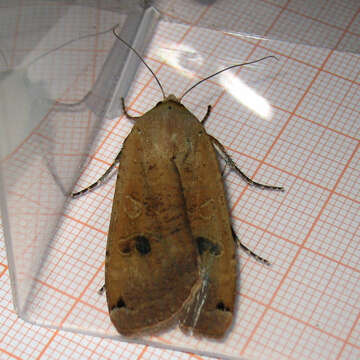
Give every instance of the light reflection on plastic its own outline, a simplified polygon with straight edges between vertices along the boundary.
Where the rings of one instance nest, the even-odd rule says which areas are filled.
[[[174,68],[178,71],[184,76],[191,78],[195,77],[196,72],[188,70],[185,66],[188,65],[187,68],[200,68],[203,63],[203,59],[201,55],[197,51],[191,47],[183,44],[177,45],[174,44],[174,47],[163,47],[159,49],[159,55],[162,61],[166,63]]]
[[[224,88],[239,102],[255,113],[263,119],[271,122],[272,115],[272,111],[271,107],[269,103],[264,97],[260,95],[239,78],[234,75],[230,73],[225,73],[220,75],[220,81]]]

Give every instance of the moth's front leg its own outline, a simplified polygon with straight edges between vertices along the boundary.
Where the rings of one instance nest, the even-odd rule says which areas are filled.
[[[232,159],[225,149],[225,147],[214,137],[208,134],[210,138],[216,149],[220,152],[227,163],[236,173],[242,177],[244,181],[246,181],[249,185],[257,187],[264,189],[275,190],[280,191],[284,191],[284,188],[280,186],[276,186],[258,183],[253,180],[240,170],[236,164]]]
[[[126,117],[131,120],[135,121],[141,117],[137,116],[133,116],[129,115],[129,113],[127,112],[123,96],[121,99],[123,111]]]
[[[112,170],[117,166],[120,161],[121,153],[121,151],[120,151],[114,161],[111,165],[101,177],[94,183],[87,187],[83,189],[78,192],[74,193],[71,194],[71,197],[74,198],[79,196],[85,194],[93,189],[106,181],[106,179]]]

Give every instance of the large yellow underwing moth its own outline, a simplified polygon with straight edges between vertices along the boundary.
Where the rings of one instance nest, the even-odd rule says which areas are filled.
[[[216,151],[225,159],[226,163],[251,185],[281,191],[281,187],[259,184],[250,179],[237,167],[220,142],[207,133],[203,125],[211,110],[210,105],[203,120],[199,121],[180,101],[195,86],[209,77],[195,84],[178,99],[173,94],[166,97],[159,80],[137,52],[125,43],[134,51],[153,74],[165,98],[141,117],[131,117],[127,112],[123,101],[124,112],[135,124],[112,165],[97,182],[72,196],[84,193],[101,183],[114,167],[119,164],[107,243],[105,269],[105,285],[108,308],[111,320],[119,333],[125,336],[135,336],[154,333],[172,326],[177,322],[183,332],[213,338],[222,338],[232,322],[236,289],[237,270],[236,263],[236,243],[260,261],[267,262],[241,244],[232,228],[220,169]]]

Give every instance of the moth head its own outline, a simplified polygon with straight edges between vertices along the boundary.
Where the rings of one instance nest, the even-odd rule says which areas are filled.
[[[164,101],[172,101],[180,103],[180,101],[175,95],[171,94],[167,96]]]
[[[168,95],[168,96],[164,98],[164,100],[158,102],[156,105],[157,106],[163,103],[170,102],[168,101],[174,102],[178,104],[182,105],[179,98],[178,99],[175,95],[172,94]]]

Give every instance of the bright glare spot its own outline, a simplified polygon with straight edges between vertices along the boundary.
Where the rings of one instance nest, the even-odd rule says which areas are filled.
[[[181,44],[179,45],[175,44],[171,47],[163,47],[159,49],[159,55],[162,61],[166,63],[171,66],[177,70],[184,76],[189,78],[193,78],[197,73],[188,69],[200,68],[203,62],[203,58],[196,50],[189,46]]]
[[[271,107],[269,103],[264,97],[260,95],[239,78],[234,75],[230,73],[225,73],[220,75],[221,79],[220,78],[221,83],[228,92],[239,102],[254,112],[263,119],[270,121],[272,116],[272,111]]]
[[[236,37],[244,39],[252,39],[265,41],[269,39],[256,35],[252,34],[246,34],[246,35],[236,32],[235,32],[228,31],[224,33],[233,36],[231,37]]]

